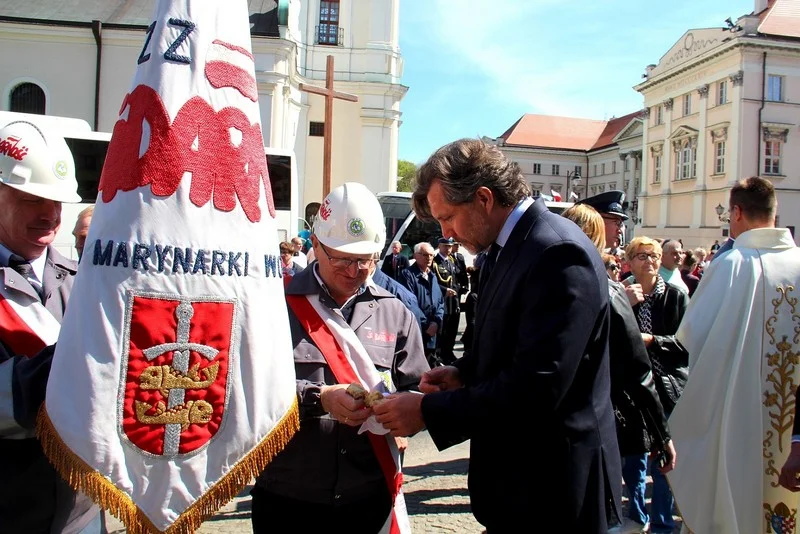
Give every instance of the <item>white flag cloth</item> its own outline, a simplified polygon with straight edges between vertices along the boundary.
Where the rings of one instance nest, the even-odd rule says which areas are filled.
[[[38,431],[47,455],[66,479],[125,522],[129,532],[191,532],[246,485],[281,450],[299,426],[292,349],[278,257],[278,236],[261,132],[253,56],[251,52],[247,4],[244,0],[220,2],[160,0],[143,44],[132,89],[123,101],[101,178],[100,191],[87,242],[57,346]]]

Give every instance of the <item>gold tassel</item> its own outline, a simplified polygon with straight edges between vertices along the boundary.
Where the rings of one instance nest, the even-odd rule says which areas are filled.
[[[60,475],[76,490],[84,493],[100,506],[122,521],[130,534],[193,534],[202,523],[240,493],[248,483],[262,472],[267,465],[286,445],[300,426],[297,399],[268,435],[202,496],[184,511],[166,531],[159,530],[124,492],[117,488],[108,478],[97,472],[67,447],[55,429],[46,411],[44,403],[40,409],[37,421],[37,436],[41,442],[43,450]]]

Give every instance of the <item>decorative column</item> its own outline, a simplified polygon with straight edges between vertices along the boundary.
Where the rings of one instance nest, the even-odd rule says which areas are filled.
[[[637,195],[637,215],[640,224],[644,224],[644,213],[646,209],[647,186],[648,188],[647,179],[650,173],[649,168],[652,160],[648,157],[643,157],[641,162],[640,173],[641,177],[638,182],[634,179],[634,191]],[[646,148],[649,142],[649,119],[652,109],[648,106],[642,110],[643,124],[643,130],[642,143],[641,147],[645,156],[647,155]],[[638,202],[638,198],[642,198],[642,202]]]
[[[731,104],[732,106],[731,118],[729,127],[731,132],[741,132],[742,115],[744,102],[742,93],[744,72],[740,70],[729,76],[732,86]],[[745,150],[730,150],[731,154],[736,158],[728,158],[726,162],[730,164],[730,168],[726,165],[727,184],[732,185],[742,176],[751,175],[751,169],[742,169],[742,155]],[[758,169],[755,173],[760,174],[762,169]],[[759,151],[763,151],[763,148],[759,145]]]
[[[670,195],[671,183],[674,167],[673,150],[665,151],[662,159],[661,174],[660,209],[658,228],[665,228],[669,223],[668,218],[670,203]],[[665,133],[665,141],[669,136],[672,131],[672,111],[674,102],[672,98],[663,101],[665,113],[665,125],[664,129]]]
[[[706,178],[708,174],[709,165],[708,156],[709,152],[707,148],[709,141],[706,133],[708,105],[709,84],[704,84],[696,89],[700,98],[699,123],[697,127],[699,134],[696,145],[696,157],[697,165],[695,187],[695,191],[693,194],[693,207],[692,220],[690,224],[690,228],[699,228],[705,225],[706,188]]]

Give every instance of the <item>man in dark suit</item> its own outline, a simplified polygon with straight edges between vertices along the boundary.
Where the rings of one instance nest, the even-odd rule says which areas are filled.
[[[401,281],[401,275],[402,271],[408,268],[410,262],[407,257],[402,254],[402,244],[398,241],[392,242],[390,247],[391,253],[386,255],[381,267],[381,271],[391,278],[399,282]]]
[[[489,534],[508,531],[602,533],[619,520],[621,473],[610,394],[608,343],[609,327],[608,278],[598,252],[576,225],[548,211],[543,200],[534,201],[518,165],[508,160],[499,149],[478,140],[463,139],[440,148],[419,170],[413,200],[417,216],[439,220],[443,234],[459,240],[471,253],[491,249],[482,269],[472,352],[451,366],[433,369],[424,375],[419,387],[426,395],[394,395],[373,409],[378,419],[395,435],[409,435],[426,427],[440,450],[470,438],[469,488],[473,513]]]
[[[432,268],[444,298],[444,317],[441,333],[439,337],[437,349],[441,360],[448,365],[452,364],[456,359],[454,352],[454,348],[460,317],[460,296],[464,291],[459,282],[457,267],[453,260],[452,255],[453,239],[443,237],[438,240],[438,252],[435,256]]]

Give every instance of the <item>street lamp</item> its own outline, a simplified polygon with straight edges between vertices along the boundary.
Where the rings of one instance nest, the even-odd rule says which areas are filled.
[[[565,201],[569,202],[573,202],[573,191],[575,187],[580,184],[581,178],[580,171],[576,169],[577,170],[571,171],[567,171],[567,196]]]
[[[726,212],[725,207],[720,204],[717,204],[719,205],[715,208],[715,212],[717,213],[719,221],[725,223],[729,222],[729,217],[724,216],[725,212]]]

